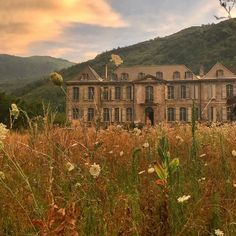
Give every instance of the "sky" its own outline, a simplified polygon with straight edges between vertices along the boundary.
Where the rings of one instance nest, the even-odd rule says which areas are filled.
[[[1,0],[0,15],[0,53],[22,56],[45,55],[66,59],[78,63],[89,59],[93,59],[97,54],[114,48],[126,46],[158,37],[166,36],[188,27],[214,23],[218,22],[213,15],[226,16],[226,12],[219,5],[219,0],[110,0],[7,0]],[[235,8],[231,16],[236,16]]]

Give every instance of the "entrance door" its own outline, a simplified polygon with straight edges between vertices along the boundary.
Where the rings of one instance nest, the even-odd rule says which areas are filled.
[[[152,107],[147,107],[145,110],[145,120],[146,124],[151,123],[151,125],[154,125],[154,112]]]

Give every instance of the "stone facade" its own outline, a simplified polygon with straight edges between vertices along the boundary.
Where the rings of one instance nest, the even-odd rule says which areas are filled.
[[[192,108],[193,99],[195,102],[197,119],[207,121],[218,122],[225,122],[231,120],[231,113],[226,104],[228,98],[236,95],[236,76],[222,64],[218,63],[213,66],[209,72],[200,76],[196,76],[190,69],[183,65],[164,65],[144,66],[118,67],[114,72],[110,78],[101,78],[91,67],[87,67],[75,78],[71,81],[67,81],[67,92],[68,96],[67,103],[67,111],[68,119],[72,121],[81,120],[85,122],[92,122],[99,118],[102,122],[111,123],[140,123],[144,124],[149,123],[155,124],[163,121],[172,122],[178,121],[183,122],[191,122]]]

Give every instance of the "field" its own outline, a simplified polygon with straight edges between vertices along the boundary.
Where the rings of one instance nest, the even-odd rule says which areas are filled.
[[[47,125],[39,131],[33,130],[23,133],[9,131],[6,136],[0,134],[4,144],[0,151],[0,235],[56,235],[75,236],[84,235],[99,236],[106,235],[110,236],[123,235],[184,235],[236,235],[236,124],[215,125],[209,126],[194,124],[177,124],[173,126],[162,124],[155,127],[146,127],[142,129],[126,130],[119,126],[111,126],[107,129],[98,129],[81,126],[70,128],[61,128]]]

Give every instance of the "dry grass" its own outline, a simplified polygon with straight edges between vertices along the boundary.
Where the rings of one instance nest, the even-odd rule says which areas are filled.
[[[198,163],[200,170],[198,196],[194,198],[191,174],[191,160],[190,151],[192,143],[191,125],[178,125],[171,127],[164,125],[154,128],[146,128],[142,130],[142,135],[136,136],[133,132],[114,127],[97,132],[92,128],[84,130],[79,127],[73,129],[61,128],[56,128],[40,132],[34,136],[27,134],[10,133],[5,140],[5,149],[1,152],[0,171],[4,172],[5,178],[0,181],[0,235],[136,235],[163,235],[161,218],[162,190],[160,186],[156,184],[157,175],[147,173],[150,164],[158,160],[157,148],[160,136],[164,133],[169,141],[171,158],[179,158],[180,162],[179,170],[174,176],[174,181],[171,187],[169,199],[170,203],[169,215],[171,230],[171,235],[209,235],[219,228],[227,235],[236,235],[236,181],[236,157],[232,155],[232,150],[236,149],[236,125],[226,125],[218,127],[209,127],[198,125],[198,129],[196,134]],[[134,177],[132,157],[133,149],[141,148],[138,156],[137,173],[146,170],[141,174]],[[93,178],[88,171],[92,163],[100,164],[101,172],[98,178]],[[178,203],[177,198],[183,195],[191,195],[190,199],[183,203]],[[74,170],[68,171],[68,162],[75,166]],[[151,146],[147,148],[142,148],[142,144],[147,142]],[[23,173],[23,177],[14,164],[18,164]],[[184,140],[179,140],[176,136],[180,136]],[[123,156],[119,153],[123,151]]]

